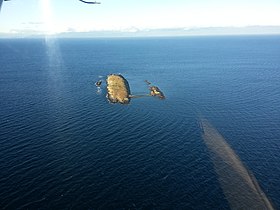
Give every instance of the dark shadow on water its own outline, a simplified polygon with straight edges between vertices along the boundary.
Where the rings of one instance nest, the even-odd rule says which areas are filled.
[[[208,148],[220,183],[226,198],[228,201],[231,209],[274,209],[273,205],[265,194],[260,187],[256,179],[252,173],[248,170],[220,133],[214,128],[208,120],[204,119],[200,119],[200,124],[202,131],[202,136],[204,141]]]

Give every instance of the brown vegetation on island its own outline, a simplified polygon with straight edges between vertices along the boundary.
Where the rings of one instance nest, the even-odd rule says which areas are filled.
[[[107,80],[107,97],[110,102],[115,103],[128,104],[130,101],[130,90],[129,85],[127,81],[123,76],[114,74],[110,74],[112,75],[108,75]]]
[[[107,81],[106,79],[107,85],[107,96],[108,100],[112,103],[117,103],[126,104],[130,103],[130,99],[133,98],[138,98],[150,96],[157,97],[160,99],[165,99],[165,97],[162,91],[156,86],[152,86],[150,81],[144,80],[147,84],[150,91],[150,93],[149,94],[135,95],[131,95],[129,85],[127,81],[122,75],[116,74],[111,74],[107,76]],[[100,88],[102,80],[98,80],[100,81],[96,82],[96,86]]]

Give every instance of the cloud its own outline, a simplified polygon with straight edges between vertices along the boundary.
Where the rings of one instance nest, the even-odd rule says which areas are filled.
[[[76,29],[74,28],[69,27],[66,31],[67,32],[76,32]]]
[[[42,25],[45,23],[41,22],[37,22],[31,21],[30,22],[26,22],[20,23],[23,25]]]
[[[54,34],[57,37],[80,38],[108,37],[146,37],[169,36],[193,36],[216,35],[252,35],[259,34],[257,35],[266,34],[280,34],[280,26],[249,26],[245,27],[193,27],[171,28],[161,28],[157,29],[141,28],[132,27],[117,29],[119,30],[88,30],[84,31],[82,30],[78,30],[73,27],[66,28],[61,32]],[[0,37],[5,37],[9,34],[12,36],[30,36],[41,37],[45,36],[46,32],[43,28],[38,27],[37,30],[26,27],[27,28],[21,29],[13,29],[4,35],[0,33]]]
[[[246,27],[210,27],[176,28],[172,28],[150,29],[141,29],[134,27],[127,28],[116,30],[95,30],[80,32],[73,30],[58,34],[58,36],[65,37],[88,37],[86,38],[93,37],[134,37],[165,36],[190,36],[213,35],[243,35],[266,34],[280,34],[280,26],[250,26]]]
[[[120,29],[121,32],[125,32],[134,33],[142,31],[141,30],[141,29],[134,27],[130,27],[128,28]]]
[[[44,32],[42,31],[30,29],[12,29],[8,32],[0,32],[0,38],[6,38],[10,39],[15,38],[27,38],[44,37]]]

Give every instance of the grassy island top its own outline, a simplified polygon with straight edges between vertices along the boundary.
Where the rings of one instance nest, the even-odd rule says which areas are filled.
[[[123,76],[114,74],[112,74],[107,76],[107,93],[108,91],[107,98],[113,103],[117,103],[128,104],[130,101],[130,90],[129,85],[125,78]]]

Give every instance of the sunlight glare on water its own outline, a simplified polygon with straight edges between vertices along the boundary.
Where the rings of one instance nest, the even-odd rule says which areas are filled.
[[[44,37],[46,49],[46,53],[48,60],[48,64],[47,68],[49,73],[50,78],[53,80],[61,80],[60,73],[61,71],[64,67],[63,61],[60,50],[55,37],[54,34],[56,33],[55,28],[53,23],[51,5],[50,0],[41,0],[42,17],[44,24],[44,29],[45,39]]]

